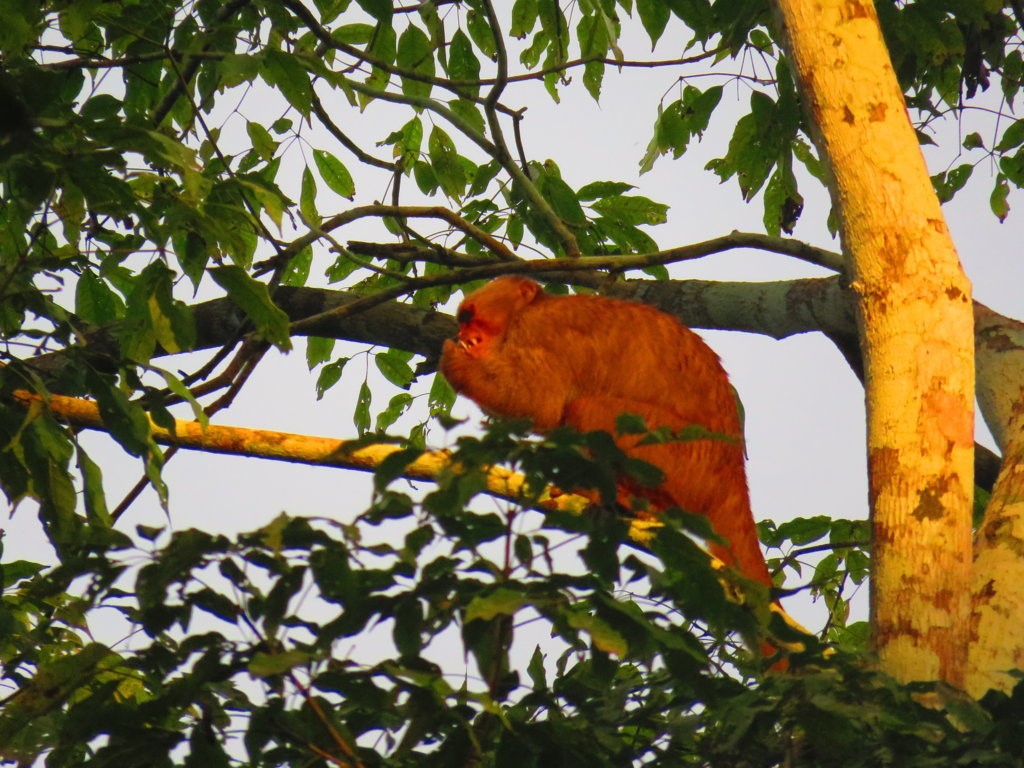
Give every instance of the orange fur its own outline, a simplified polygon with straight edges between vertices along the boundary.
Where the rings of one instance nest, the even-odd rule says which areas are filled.
[[[510,275],[496,279],[465,298],[458,311],[459,340],[445,342],[440,369],[455,389],[478,403],[487,412],[505,417],[530,418],[538,432],[565,424],[581,431],[605,430],[615,435],[615,419],[622,413],[640,414],[649,429],[667,427],[675,431],[695,424],[734,439],[706,439],[641,446],[635,434],[615,437],[624,452],[658,467],[666,477],[658,490],[627,486],[630,493],[648,499],[655,508],[674,504],[685,510],[706,514],[716,532],[729,542],[727,547],[714,546],[712,552],[748,577],[771,587],[771,580],[757,538],[746,481],[740,420],[735,396],[717,356],[702,339],[671,316],[646,305],[596,296],[555,297],[544,293],[536,282]]]

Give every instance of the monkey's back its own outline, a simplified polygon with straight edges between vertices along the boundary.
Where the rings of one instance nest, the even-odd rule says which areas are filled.
[[[674,427],[696,424],[717,432],[738,436],[740,428],[737,404],[726,373],[715,353],[698,335],[667,314],[647,305],[604,297],[580,295],[564,297],[545,296],[524,308],[509,325],[503,347],[532,350],[536,360],[543,349],[544,367],[560,369],[558,378],[569,382],[565,405],[580,396],[610,396],[648,404],[673,412],[679,421]],[[523,370],[520,375],[542,377],[543,371]]]

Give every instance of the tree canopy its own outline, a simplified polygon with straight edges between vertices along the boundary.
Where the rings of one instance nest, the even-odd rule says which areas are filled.
[[[31,555],[9,537],[0,561],[1,758],[25,765],[484,765],[1018,765],[1024,756],[1016,682],[1024,648],[1011,629],[1024,615],[1019,587],[1020,323],[974,304],[937,206],[963,194],[986,195],[992,224],[1014,217],[1011,192],[1024,184],[1024,124],[1013,111],[1024,76],[1022,7],[994,2],[850,2],[835,20],[803,0],[557,0],[385,2],[381,0],[0,1],[0,488],[20,514],[36,514],[53,556]],[[589,489],[611,501],[622,472],[645,474],[603,433],[529,435],[528,424],[495,421],[440,446],[456,395],[435,369],[442,341],[454,334],[453,300],[485,278],[527,273],[555,292],[592,291],[654,304],[690,325],[782,336],[821,332],[866,381],[873,523],[822,516],[760,524],[781,596],[798,581],[829,606],[829,622],[806,633],[772,609],[771,595],[711,562],[698,542],[714,535],[702,518],[679,510],[653,527],[551,489]],[[723,150],[704,169],[759,211],[763,228],[690,243],[656,240],[676,199],[655,199],[632,181],[608,178],[595,152],[590,179],[563,175],[557,158],[531,155],[529,100],[583,90],[598,102],[611,79],[636,68],[666,84],[638,162],[643,172],[675,161],[714,136]],[[180,448],[373,472],[373,493],[358,516],[294,510],[244,534],[127,523],[144,487],[164,503],[176,491],[163,472]],[[350,433],[329,438],[228,426],[231,405],[270,349],[288,350],[300,340],[317,394],[355,379]],[[778,254],[827,269],[827,277],[746,284],[672,279],[671,265],[743,247]],[[108,500],[110,468],[80,435],[98,428],[138,462],[140,484]],[[914,145],[880,143],[873,128],[907,129],[901,98],[918,143],[946,142],[951,164],[926,176]],[[792,238],[808,199],[830,195],[834,244]],[[971,444],[974,361],[980,405],[1005,459]],[[872,622],[851,619],[849,591],[872,577]],[[880,54],[865,64],[843,35],[876,33]],[[786,650],[786,673],[748,649],[765,637]],[[943,242],[917,252],[906,227],[917,217]],[[360,344],[376,373],[354,372],[349,343]],[[904,173],[917,187],[913,196],[892,185]],[[606,155],[633,151],[607,136]],[[970,505],[977,533],[972,569]]]

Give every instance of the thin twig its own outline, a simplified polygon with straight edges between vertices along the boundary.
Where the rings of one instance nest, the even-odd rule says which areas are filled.
[[[328,131],[333,136],[347,149],[359,159],[362,163],[387,170],[392,172],[396,171],[397,164],[376,158],[365,151],[360,147],[338,127],[324,108],[315,90],[311,90],[313,111],[318,117]]]
[[[170,112],[177,100],[187,89],[189,84],[201,65],[202,57],[195,55],[190,55],[184,59],[185,63],[180,75],[153,111],[150,123],[154,126],[159,126]],[[252,0],[232,0],[219,9],[211,27],[223,22],[238,10],[248,4]],[[197,53],[206,53],[212,43],[207,40]]]

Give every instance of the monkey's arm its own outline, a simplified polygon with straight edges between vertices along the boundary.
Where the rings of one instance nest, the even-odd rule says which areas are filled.
[[[486,355],[475,355],[451,340],[445,342],[442,354],[440,370],[455,390],[473,400],[487,413],[506,417],[531,419],[537,431],[549,430],[563,422],[564,394],[568,387],[557,367],[551,364],[550,353],[544,348],[526,347],[519,349],[515,345],[505,344]]]

